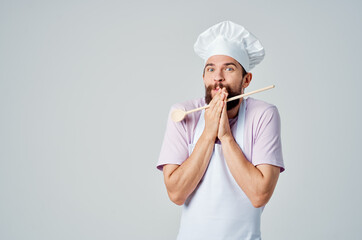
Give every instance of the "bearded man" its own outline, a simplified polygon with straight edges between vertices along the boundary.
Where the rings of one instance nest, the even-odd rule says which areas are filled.
[[[177,239],[182,240],[203,239],[214,240],[229,239],[261,239],[260,225],[261,215],[265,206],[270,199],[276,186],[280,173],[285,170],[282,152],[279,112],[275,106],[266,102],[249,97],[245,99],[236,100],[226,103],[227,98],[242,94],[249,85],[252,79],[251,69],[262,61],[265,54],[264,49],[259,40],[243,27],[229,21],[224,21],[211,27],[199,35],[194,47],[196,53],[205,60],[203,79],[205,87],[205,97],[173,105],[170,111],[166,132],[157,166],[158,170],[163,170],[165,184],[170,200],[178,205],[182,205],[182,216]],[[207,105],[211,106],[205,110],[190,114],[180,122],[173,122],[170,117],[171,113],[174,109],[190,110]]]

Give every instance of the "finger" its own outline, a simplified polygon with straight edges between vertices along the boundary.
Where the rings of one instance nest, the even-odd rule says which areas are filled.
[[[220,96],[221,92],[222,91],[218,91],[214,97],[212,99],[209,104],[209,109],[213,110],[213,109],[215,106],[219,96]]]
[[[223,101],[224,104],[223,105],[222,113],[221,114],[221,118],[227,118],[227,98],[228,94],[226,91],[225,96],[225,97]]]
[[[216,102],[215,98],[214,100],[213,98],[208,105],[209,107],[205,109],[205,114],[207,112],[208,113],[212,113],[214,109]]]
[[[221,99],[225,96],[221,95],[220,97],[217,105],[214,109],[215,109],[214,112],[216,118],[219,119],[221,115],[224,104],[224,101]]]
[[[212,107],[210,109],[213,115],[215,115],[216,114],[218,109],[217,107],[220,101],[221,101],[222,96],[223,92],[222,94],[221,90],[217,92],[217,93],[212,100],[213,104],[212,102]]]
[[[213,100],[214,102],[214,107],[216,107],[217,106],[219,101],[223,101],[221,99],[223,98],[223,94],[221,90],[214,96]]]
[[[226,104],[226,101],[227,103],[228,93],[225,89],[225,99],[224,100]],[[225,105],[225,107],[226,107],[226,106]]]
[[[220,125],[223,127],[230,122],[228,120],[227,109],[227,105],[226,100],[222,102],[224,103],[220,119]]]
[[[226,116],[227,112],[227,102],[226,97],[224,101],[223,100],[224,104],[223,109],[222,111],[224,115],[225,114],[226,117],[227,115]]]
[[[225,87],[222,89],[222,90],[225,96],[224,100],[228,99],[227,98],[228,93]]]

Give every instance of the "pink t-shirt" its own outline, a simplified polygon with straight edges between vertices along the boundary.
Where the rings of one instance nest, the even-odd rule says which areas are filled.
[[[282,154],[280,118],[278,110],[274,105],[250,97],[246,99],[245,125],[244,132],[244,154],[248,161],[255,166],[259,164],[268,164],[280,167],[282,173],[285,169]],[[168,116],[167,126],[157,166],[159,170],[163,170],[163,165],[168,164],[176,164],[181,165],[189,156],[188,145],[192,143],[195,129],[201,114],[201,111],[188,114],[184,120],[176,123],[171,120],[170,115],[174,109],[181,109],[186,111],[206,105],[204,97],[180,103],[172,106]],[[230,126],[233,134],[235,136],[237,117],[233,119],[229,119]]]

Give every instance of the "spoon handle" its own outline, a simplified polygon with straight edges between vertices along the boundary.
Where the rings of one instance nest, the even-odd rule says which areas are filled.
[[[247,93],[232,97],[232,98],[227,99],[227,102],[242,98],[243,97],[247,96],[260,92],[270,89],[275,87],[275,85],[270,85],[270,86],[263,88],[253,91]]]
[[[187,114],[192,113],[198,111],[205,109],[206,109],[210,106],[209,105],[205,105],[205,106],[190,110],[185,113]]]
[[[275,87],[275,85],[270,85],[270,86],[253,91],[247,93],[232,97],[232,98],[227,99],[227,102],[233,101],[234,100],[239,99],[243,97],[247,96],[260,92],[267,90],[268,90]],[[205,105],[205,106],[190,110],[185,113],[187,114],[192,113],[198,111],[205,109],[206,109],[210,106],[209,105]]]

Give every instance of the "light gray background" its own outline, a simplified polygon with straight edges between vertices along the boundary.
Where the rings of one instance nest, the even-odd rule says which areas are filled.
[[[193,45],[199,33],[212,25],[224,20],[231,20],[243,25],[260,39],[266,50],[265,60],[252,71],[254,77],[248,91],[275,84],[275,89],[253,96],[277,105],[281,116],[283,149],[286,171],[281,175],[276,189],[262,216],[262,239],[359,239],[362,234],[361,177],[361,83],[362,3],[358,1],[156,1],[1,1],[0,7],[0,239],[174,239],[177,233],[181,208],[171,203],[168,199],[161,173],[155,168],[163,138],[169,108],[174,103],[202,96],[204,91],[201,75],[203,63],[193,52]]]

